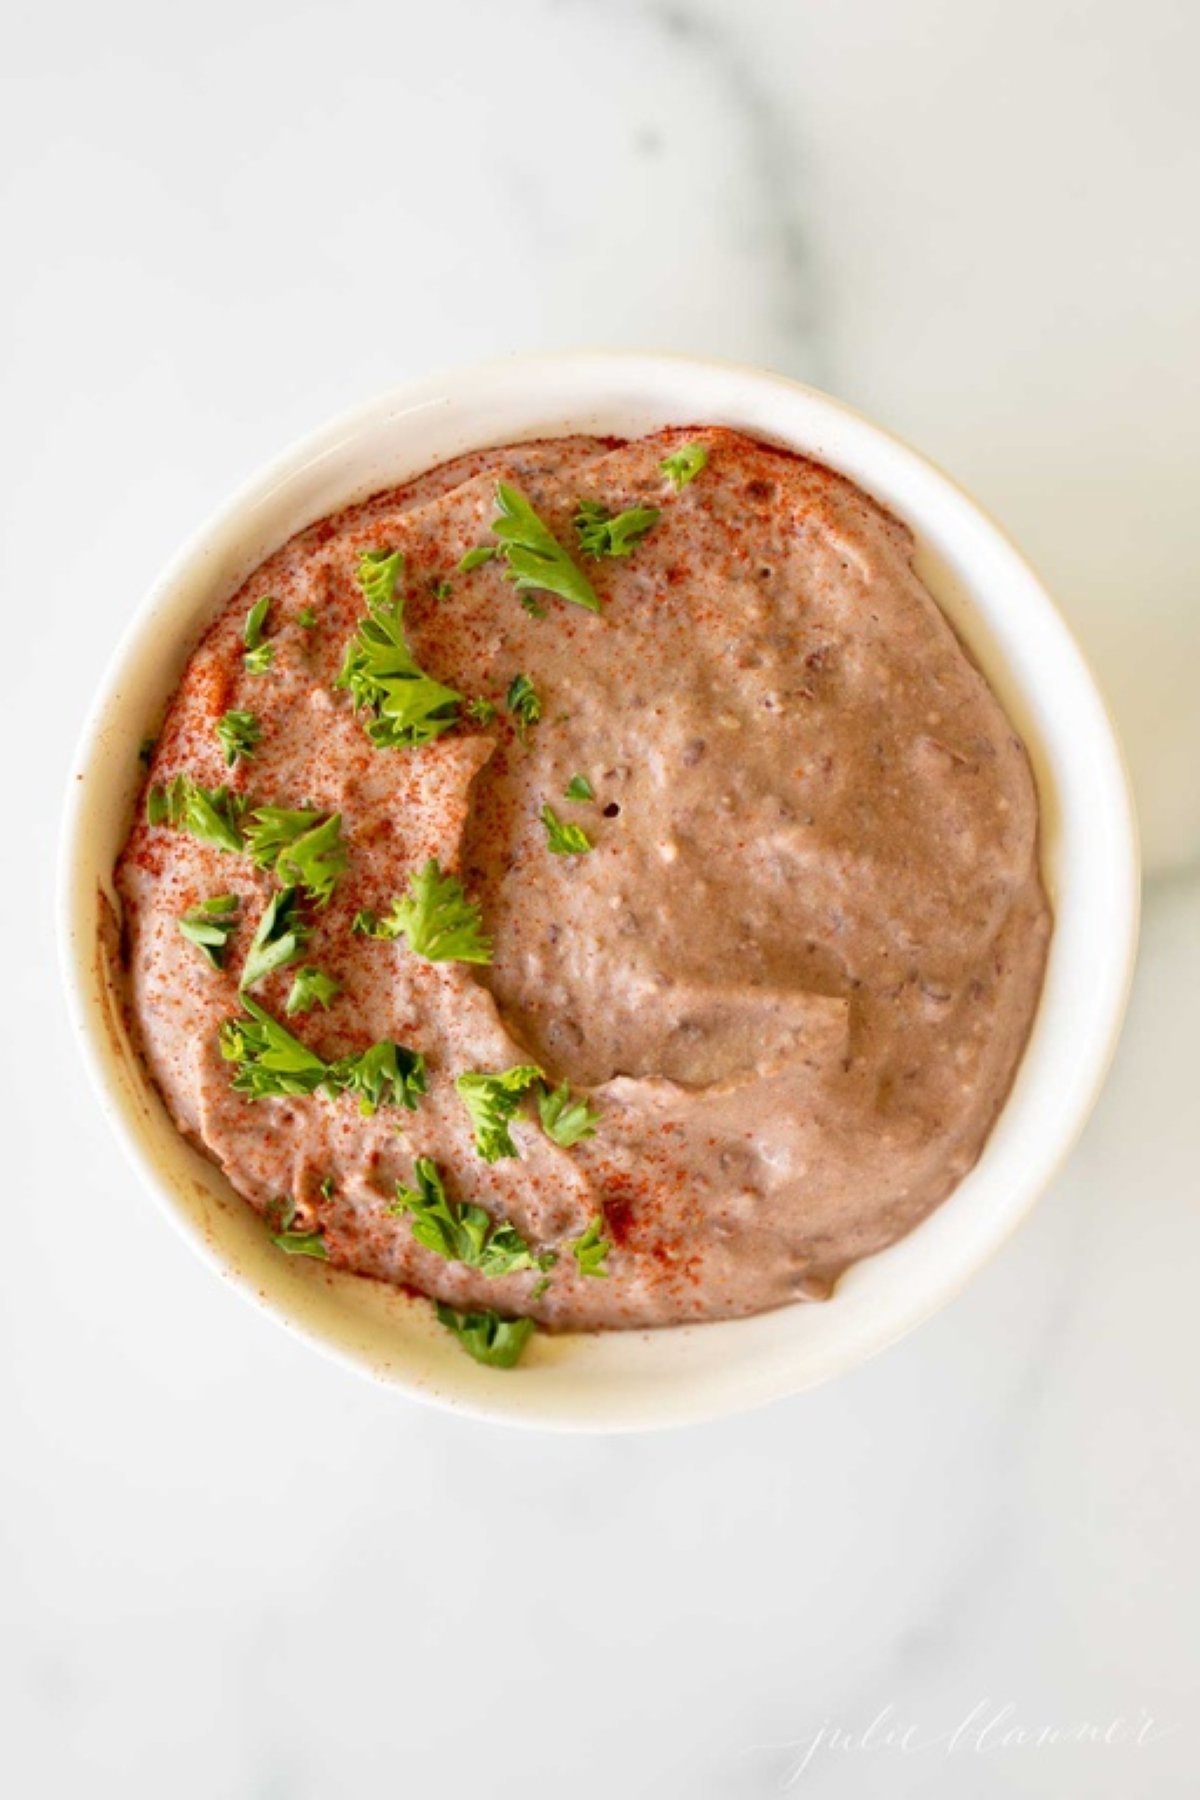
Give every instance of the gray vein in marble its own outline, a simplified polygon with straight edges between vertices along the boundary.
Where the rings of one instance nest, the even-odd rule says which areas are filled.
[[[750,245],[762,253],[771,284],[770,316],[781,340],[776,363],[785,372],[825,388],[831,384],[827,360],[827,335],[822,328],[819,276],[801,193],[802,150],[791,124],[756,67],[753,53],[741,33],[731,30],[723,17],[714,18],[668,0],[633,0],[632,7],[620,9],[644,21],[673,45],[702,62],[742,128],[749,164],[753,204],[748,231]],[[657,145],[643,144],[647,152]]]

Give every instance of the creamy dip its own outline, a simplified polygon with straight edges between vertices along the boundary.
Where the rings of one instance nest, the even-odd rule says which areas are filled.
[[[132,1017],[149,1069],[176,1123],[278,1232],[355,1272],[552,1329],[641,1327],[742,1315],[829,1293],[840,1270],[898,1239],[950,1193],[977,1159],[1009,1088],[1036,1009],[1051,921],[1038,870],[1038,804],[1026,752],[996,698],[913,569],[910,532],[846,479],[724,428],[664,431],[630,443],[569,437],[474,454],[312,525],[265,562],[225,607],[188,663],[150,760],[155,791],[178,776],[261,803],[340,814],[348,861],[326,905],[303,897],[304,955],[255,984],[251,999],[330,1064],[388,1039],[424,1056],[426,1092],[365,1117],[349,1091],[248,1098],[219,1046],[223,1022],[243,1016],[237,988],[248,948],[278,880],[246,856],[141,818],[118,863]],[[404,631],[418,668],[462,697],[453,726],[418,747],[376,747],[338,672],[366,609],[359,560],[364,552],[403,552]],[[491,963],[425,960],[408,943],[351,929],[363,909],[381,918],[431,857],[459,878],[493,944]],[[484,1160],[455,1077],[533,1065],[592,1105],[595,1132],[564,1148],[542,1128],[534,1091],[508,1125],[516,1155]],[[396,1187],[415,1188],[417,1158],[433,1160],[453,1208],[472,1205],[511,1225],[547,1266],[493,1277],[418,1240]],[[497,479],[515,485],[594,588],[601,611],[515,588],[503,554],[458,569],[473,547],[496,549]],[[621,555],[585,556],[574,521],[587,501],[609,516],[647,506],[660,515]],[[222,967],[214,967],[178,922],[208,899],[235,896]],[[300,962],[341,984],[328,1006],[284,1013]],[[230,768],[215,726],[230,710],[254,715],[258,742]],[[661,464],[688,445],[707,452],[705,466],[677,487]],[[246,614],[269,595],[259,665],[247,658]],[[552,851],[544,807],[592,848]],[[597,1275],[571,1249],[588,1231],[609,1246]],[[505,703],[520,674],[540,699],[540,720]]]

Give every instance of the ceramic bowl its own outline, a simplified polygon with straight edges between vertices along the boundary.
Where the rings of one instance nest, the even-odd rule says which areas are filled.
[[[1005,1242],[1066,1156],[1098,1093],[1122,1021],[1136,938],[1139,888],[1136,836],[1126,775],[1110,717],[1075,642],[1040,582],[995,524],[954,483],[908,447],[832,398],[765,371],[668,356],[615,353],[522,358],[425,380],[380,397],[298,443],[238,492],[171,562],[130,623],[84,730],[71,785],[61,878],[61,935],[66,982],[76,1028],[105,1112],[143,1179],[193,1246],[221,1276],[315,1347],[399,1391],[473,1414],[534,1425],[591,1430],[642,1428],[730,1413],[812,1386],[884,1349],[945,1303]],[[729,425],[822,461],[852,478],[913,528],[919,572],[977,659],[1028,746],[1041,798],[1044,872],[1056,919],[1038,1014],[1011,1093],[978,1163],[949,1199],[900,1243],[850,1269],[831,1298],[744,1320],[647,1332],[536,1338],[516,1371],[494,1371],[471,1362],[426,1305],[378,1284],[279,1253],[220,1173],[179,1138],[128,1042],[111,982],[111,869],[129,824],[139,779],[138,751],[205,627],[247,575],[286,539],[313,520],[471,449],[574,431],[632,437],[668,425]]]

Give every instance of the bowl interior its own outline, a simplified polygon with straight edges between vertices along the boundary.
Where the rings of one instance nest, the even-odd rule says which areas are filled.
[[[309,438],[236,496],[167,569],[128,630],[86,728],[76,765],[63,859],[62,922],[67,984],[80,1036],[104,1105],[130,1153],[179,1226],[214,1266],[287,1325],[369,1374],[427,1398],[487,1416],[584,1429],[632,1428],[718,1415],[798,1390],[855,1364],[903,1334],[952,1295],[1018,1224],[1074,1140],[1104,1074],[1124,1008],[1137,925],[1137,854],[1127,784],[1108,715],[1079,652],[1037,580],[996,527],[951,482],[905,446],[824,395],[759,371],[657,356],[592,355],[518,360],[428,381],[375,402]],[[905,1239],[848,1271],[831,1299],[741,1321],[652,1332],[535,1339],[517,1372],[496,1372],[474,1365],[432,1318],[432,1309],[377,1284],[278,1253],[220,1173],[179,1138],[131,1049],[109,977],[114,939],[111,874],[138,787],[138,746],[155,724],[203,628],[256,565],[295,531],[325,514],[470,449],[537,436],[582,432],[631,436],[671,424],[725,423],[824,461],[854,479],[913,528],[920,573],[982,667],[1030,750],[1042,806],[1044,871],[1056,919],[1040,1010],[1011,1094],[979,1162],[953,1195]]]

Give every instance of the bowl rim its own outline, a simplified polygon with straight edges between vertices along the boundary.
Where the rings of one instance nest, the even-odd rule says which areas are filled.
[[[350,1368],[414,1397],[476,1418],[562,1430],[635,1430],[703,1420],[762,1405],[846,1371],[879,1353],[949,1302],[1006,1242],[1069,1155],[1099,1094],[1115,1050],[1132,980],[1140,909],[1139,849],[1129,776],[1110,709],[1077,642],[1037,574],[990,515],[935,463],[843,401],[783,375],[741,363],[662,352],[569,350],[504,358],[410,381],[358,404],[296,440],[235,489],[167,562],[122,630],[88,710],[70,773],[58,864],[57,936],[69,1014],[94,1090],[126,1154],[173,1224],[205,1261],[276,1322]],[[1104,813],[1098,824],[1110,842],[1105,898],[1115,921],[1089,1036],[1077,1032],[1073,1096],[1018,1190],[971,1254],[951,1257],[941,1278],[833,1351],[825,1349],[804,1369],[792,1357],[769,1357],[755,1379],[696,1382],[687,1375],[646,1392],[571,1395],[535,1393],[526,1368],[511,1374],[482,1369],[456,1351],[462,1370],[430,1380],[349,1343],[315,1320],[293,1278],[296,1270],[250,1274],[235,1266],[180,1202],[179,1183],[131,1125],[129,1092],[95,990],[95,872],[88,866],[88,827],[106,799],[85,781],[131,665],[161,607],[199,572],[213,544],[248,531],[250,518],[303,483],[312,471],[395,425],[447,405],[467,422],[464,449],[502,440],[471,435],[470,417],[484,417],[487,397],[512,396],[515,382],[528,394],[531,422],[560,392],[582,416],[617,388],[740,392],[769,412],[794,409],[818,423],[803,443],[786,431],[773,440],[839,468],[847,461],[821,449],[821,430],[884,470],[905,472],[997,558],[998,580],[1018,587],[1088,702]],[[752,1319],[612,1335],[647,1344],[739,1331],[813,1309],[793,1307]],[[974,1170],[944,1203],[897,1244],[853,1267],[852,1274],[904,1254],[974,1180]],[[394,484],[387,476],[348,488],[342,504]],[[205,619],[214,617],[236,588],[219,588],[208,602]],[[966,594],[963,613],[984,631],[977,594]],[[723,423],[702,409],[669,424]],[[921,539],[928,522],[896,508]],[[1034,690],[1013,679],[1005,705]],[[195,629],[177,634],[186,656],[194,646]],[[441,454],[413,465],[413,474],[448,459]],[[846,468],[852,479],[878,493],[872,478]],[[301,1271],[302,1282],[326,1274],[319,1263]],[[605,1338],[578,1334],[576,1345],[602,1345]],[[1010,1093],[995,1130],[1014,1105]],[[544,434],[535,427],[506,440]],[[337,509],[322,503],[312,519]],[[194,1155],[176,1133],[180,1154]]]

